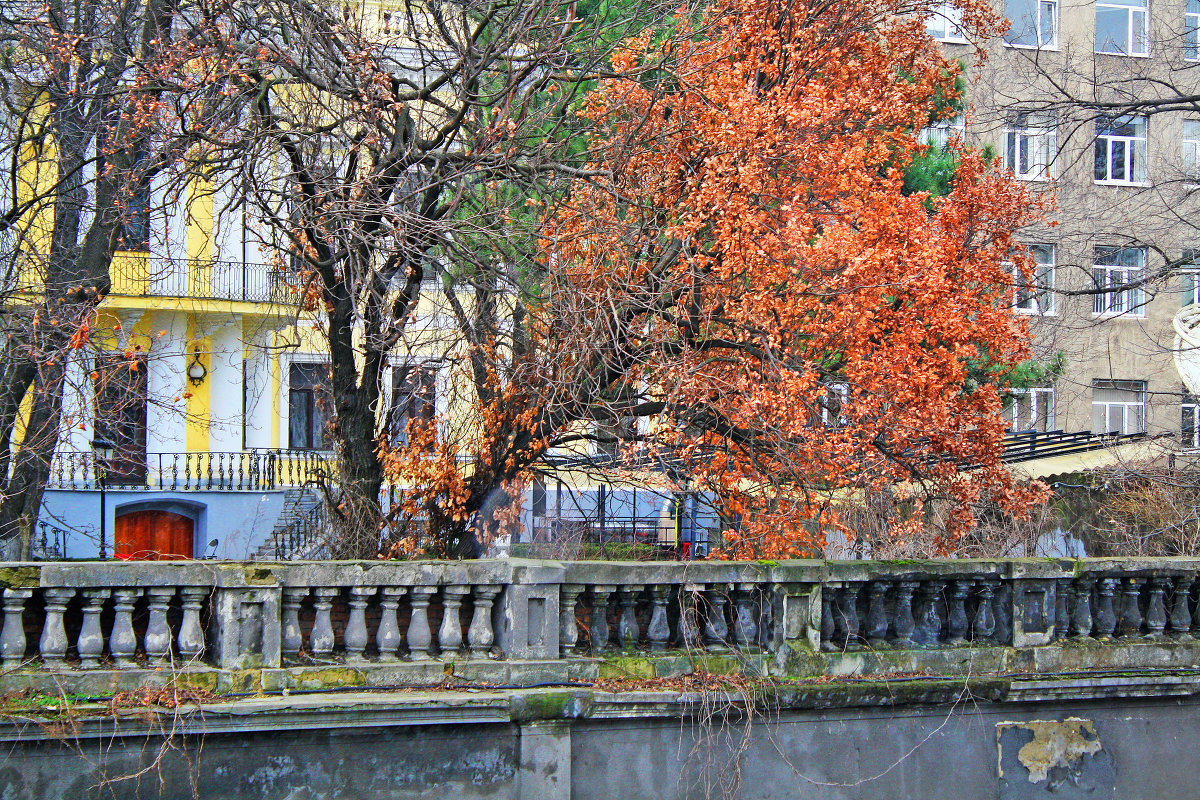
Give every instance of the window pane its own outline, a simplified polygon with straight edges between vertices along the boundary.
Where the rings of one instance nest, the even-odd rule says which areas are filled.
[[[289,391],[289,448],[296,449],[310,449],[313,445],[309,435],[310,428],[310,407],[312,395],[310,391]]]
[[[1144,182],[1147,178],[1147,143],[1145,139],[1133,141],[1130,151],[1130,159],[1129,180],[1137,182]]]
[[[1126,142],[1119,139],[1115,139],[1110,141],[1111,153],[1111,157],[1109,177],[1110,180],[1127,180],[1126,163]]]
[[[1129,12],[1123,8],[1108,8],[1097,5],[1095,31],[1095,52],[1123,54],[1127,52]]]
[[[1036,47],[1038,43],[1038,37],[1037,4],[1036,0],[1007,0],[1006,7],[1006,15],[1011,22],[1011,26],[1005,37],[1007,42],[1023,46]]]
[[[1104,138],[1099,138],[1095,141],[1094,170],[1094,179],[1098,181],[1108,180],[1109,175],[1108,168],[1108,140]]]
[[[1132,27],[1132,46],[1131,53],[1144,55],[1148,52],[1147,47],[1147,41],[1146,26],[1147,16],[1145,11],[1135,11],[1131,13]]]
[[[1057,21],[1057,6],[1056,2],[1048,2],[1044,0],[1041,4],[1041,40],[1040,44],[1044,46],[1052,46],[1056,43]]]

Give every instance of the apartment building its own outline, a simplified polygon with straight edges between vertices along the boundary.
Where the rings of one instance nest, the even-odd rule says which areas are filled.
[[[1043,223],[1022,233],[1037,267],[1036,282],[1014,291],[1014,310],[1028,317],[1038,360],[1051,367],[1043,384],[1015,392],[1006,413],[1014,429],[1169,433],[1184,447],[1200,446],[1196,400],[1184,390],[1172,356],[1175,313],[1197,299],[1200,240],[1196,211],[1200,174],[1200,115],[1185,103],[1142,110],[1136,106],[1144,98],[1194,94],[1200,86],[1200,3],[1191,0],[1102,0],[1093,3],[1058,0],[998,0],[1012,25],[1002,39],[982,43],[982,58],[964,37],[949,3],[929,20],[929,32],[967,66],[969,112],[927,136],[944,138],[957,126],[971,144],[991,147],[1008,169],[1035,192],[1053,192],[1056,203]]]

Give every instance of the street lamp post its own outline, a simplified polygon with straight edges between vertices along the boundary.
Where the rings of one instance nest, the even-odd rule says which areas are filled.
[[[100,494],[100,527],[99,558],[102,560],[107,558],[106,540],[106,475],[109,463],[116,450],[115,444],[101,434],[96,432],[92,441],[92,447],[95,458],[95,463],[97,482]]]

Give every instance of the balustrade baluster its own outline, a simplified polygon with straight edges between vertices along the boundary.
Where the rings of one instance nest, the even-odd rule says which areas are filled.
[[[578,640],[578,627],[576,617],[576,607],[579,596],[585,589],[584,585],[574,584],[561,584],[560,589],[560,606],[559,633],[560,655],[565,658],[572,655]]]
[[[1176,577],[1173,581],[1172,609],[1170,619],[1171,637],[1181,640],[1188,640],[1192,638],[1190,631],[1192,620],[1189,605],[1192,577]]]
[[[1002,580],[993,595],[993,611],[996,622],[994,636],[998,644],[1011,644],[1013,631],[1012,585]]]
[[[33,594],[33,589],[10,589],[3,589],[4,616],[3,629],[0,635],[0,657],[6,670],[14,669],[24,662],[27,643],[23,619],[24,607]]]
[[[592,626],[588,632],[593,653],[610,648],[610,631],[608,631],[608,598],[617,588],[597,584],[587,590],[592,594]]]
[[[969,624],[966,611],[966,600],[970,592],[972,581],[963,579],[958,579],[953,581],[949,592],[947,622],[947,643],[951,645],[962,645],[966,643],[969,630]]]
[[[758,588],[759,598],[758,607],[759,611],[758,618],[758,643],[761,648],[767,649],[772,646],[774,631],[774,619],[773,588],[771,584],[759,584]]]
[[[502,587],[498,585],[474,585],[473,590],[473,610],[472,617],[468,630],[469,657],[478,659],[487,658],[490,654],[495,641],[492,613],[493,604]]]
[[[637,646],[640,640],[640,628],[636,614],[636,606],[638,597],[645,588],[641,585],[628,585],[617,588],[618,601],[620,610],[617,633],[620,646],[625,649],[630,649]]]
[[[993,611],[993,602],[996,583],[995,579],[984,579],[978,581],[977,599],[975,614],[972,620],[971,629],[971,638],[974,643],[990,643],[994,641],[995,623],[995,617]]]
[[[245,459],[246,457],[244,453],[239,453],[237,456],[237,485],[239,489],[245,489],[249,488],[246,478]]]
[[[1096,582],[1096,591],[1097,599],[1093,624],[1093,633],[1096,638],[1107,641],[1113,637],[1117,624],[1117,616],[1114,609],[1114,594],[1117,584],[1116,579],[1104,578]]]
[[[709,650],[720,650],[728,647],[728,627],[725,616],[725,607],[727,600],[727,589],[710,589],[705,592],[705,596],[707,603],[707,610],[704,633],[705,644]]]
[[[410,596],[411,612],[407,633],[407,642],[410,658],[414,661],[424,661],[431,659],[430,650],[432,636],[428,616],[428,609],[432,596],[438,589],[433,586],[418,586],[412,587]]]
[[[85,600],[82,625],[76,644],[76,649],[80,659],[82,668],[98,668],[100,657],[104,650],[104,637],[101,629],[100,618],[103,606],[111,594],[109,589],[85,589],[82,593]]]
[[[692,583],[684,583],[679,590],[679,620],[677,632],[677,640],[680,647],[689,651],[701,648],[701,641],[700,610],[698,604],[698,594],[703,587]]]
[[[198,456],[205,462],[206,472],[207,488],[211,489],[213,486],[213,478],[212,459],[210,453],[206,459],[203,453]]]
[[[835,617],[835,644],[837,648],[844,651],[857,648],[859,631],[860,627],[857,608],[857,600],[859,588],[859,584],[845,584],[838,590],[837,601],[834,605]]]
[[[470,593],[470,586],[462,585],[449,585],[442,588],[443,615],[438,635],[438,640],[440,656],[443,660],[450,660],[460,657],[463,651],[463,642],[461,620],[461,607],[464,597]]]
[[[1167,620],[1164,598],[1165,591],[1170,582],[1168,578],[1154,577],[1149,582],[1149,594],[1146,617],[1147,638],[1163,638]]]
[[[186,489],[191,488],[191,458],[190,454],[183,454],[184,472],[184,488]],[[173,461],[177,463],[179,458],[177,454],[173,456]]]
[[[149,619],[144,639],[144,649],[152,665],[161,665],[169,662],[171,653],[172,636],[167,617],[169,604],[175,594],[175,587],[149,587],[146,591],[149,608]]]
[[[1118,624],[1118,635],[1122,637],[1136,636],[1140,634],[1142,625],[1142,616],[1139,602],[1141,590],[1144,579],[1131,577],[1122,580],[1121,589],[1122,600],[1120,618]]]
[[[349,613],[343,639],[345,650],[345,657],[348,662],[361,662],[365,660],[363,655],[369,639],[366,622],[365,611],[369,601],[377,592],[377,587],[371,586],[354,586],[349,589]]]
[[[652,651],[662,651],[666,649],[671,635],[667,611],[667,605],[671,587],[667,585],[656,585],[650,587],[651,603],[651,613],[647,628],[647,637]]]
[[[835,642],[836,628],[833,610],[833,595],[836,590],[829,584],[821,586],[821,616],[820,651],[831,652],[837,649]]]
[[[889,623],[887,615],[886,600],[888,585],[885,581],[872,581],[868,587],[868,605],[865,623],[867,641],[870,647],[877,649],[886,647]]]
[[[332,587],[321,587],[312,589],[313,601],[315,613],[314,621],[309,640],[309,648],[312,655],[318,658],[328,658],[332,653],[335,643],[335,636],[332,625],[331,612],[333,598],[340,594],[339,589]]]
[[[938,603],[942,587],[942,582],[930,580],[922,582],[919,591],[920,599],[916,621],[916,627],[912,637],[914,644],[920,647],[933,647],[938,645],[940,639],[941,625],[941,617]]]
[[[734,615],[733,636],[736,646],[740,649],[745,650],[749,649],[755,645],[758,631],[754,606],[756,598],[756,584],[745,583],[737,585],[734,595],[733,609]]]
[[[299,612],[303,599],[308,596],[310,590],[306,587],[284,587],[281,592],[281,654],[286,659],[294,659],[298,657],[303,641],[299,618]]]
[[[398,615],[397,611],[400,599],[408,590],[404,587],[385,587],[380,590],[380,618],[376,633],[376,644],[381,660],[388,661],[393,661],[397,659],[401,640],[398,623]]]
[[[45,616],[39,648],[44,664],[50,668],[60,668],[65,665],[64,658],[69,646],[64,624],[64,615],[67,605],[74,596],[76,590],[71,588],[54,588],[44,590],[43,595],[45,603]]]
[[[182,611],[182,617],[177,639],[178,652],[183,661],[196,663],[200,661],[204,652],[204,633],[201,626],[200,618],[203,605],[211,590],[205,587],[182,587],[180,591]]]
[[[109,639],[109,652],[118,668],[127,668],[136,666],[135,655],[137,643],[132,623],[132,616],[135,604],[141,593],[141,589],[122,588],[113,590],[114,610],[114,620]]]
[[[913,595],[920,584],[915,581],[901,581],[896,584],[896,593],[894,615],[892,630],[894,634],[893,646],[902,649],[914,647],[913,635],[916,627],[912,606]]]
[[[1094,579],[1087,577],[1077,579],[1074,583],[1074,597],[1075,601],[1071,616],[1070,637],[1077,639],[1086,639],[1091,637],[1093,625],[1091,602],[1092,589],[1094,585]]]
[[[1068,635],[1070,619],[1069,613],[1071,586],[1071,578],[1063,578],[1055,580],[1055,614],[1053,640],[1063,640]]]

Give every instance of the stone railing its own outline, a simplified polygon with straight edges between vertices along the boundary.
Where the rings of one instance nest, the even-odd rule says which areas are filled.
[[[516,684],[562,681],[617,674],[664,675],[718,663],[740,671],[786,675],[909,672],[1055,671],[1105,667],[1148,668],[1194,664],[1200,654],[1200,614],[1200,559],[945,561],[909,562],[556,562],[513,559],[465,562],[307,562],[280,564],[213,562],[86,562],[0,566],[3,601],[0,652],[8,688],[52,683],[79,692],[128,687],[177,675],[209,688],[314,688],[334,683],[392,685],[456,680]]]

